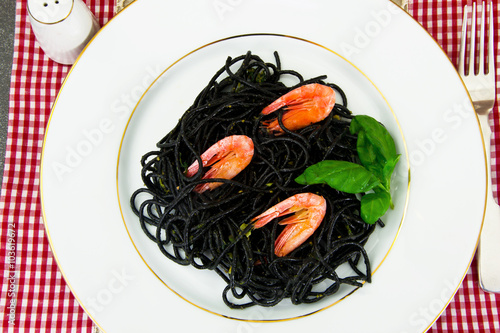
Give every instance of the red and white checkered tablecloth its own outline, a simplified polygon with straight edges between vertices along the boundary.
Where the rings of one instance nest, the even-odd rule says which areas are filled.
[[[0,274],[2,286],[0,296],[1,332],[92,332],[96,328],[71,293],[62,276],[51,253],[44,229],[39,198],[39,168],[44,132],[52,104],[70,67],[55,63],[47,58],[36,42],[27,17],[26,0],[17,0],[15,38],[11,81],[5,168],[0,199],[0,213],[2,218],[0,228]],[[476,266],[474,261],[460,289],[450,304],[429,332],[500,332],[500,295],[488,294],[481,291],[478,285]],[[458,64],[459,43],[463,6],[473,1],[445,0],[410,0],[409,11],[437,41],[443,48],[454,64]],[[86,0],[87,4],[102,26],[114,15],[114,0]],[[495,7],[496,42],[500,40],[500,5]],[[500,151],[500,134],[492,149],[494,163],[496,151]],[[495,132],[500,133],[500,121],[495,117],[494,122]],[[494,164],[493,176],[495,184],[497,179]],[[495,51],[499,54],[498,42]],[[497,69],[497,83],[500,77]]]

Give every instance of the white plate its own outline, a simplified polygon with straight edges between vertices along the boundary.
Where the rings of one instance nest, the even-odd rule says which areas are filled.
[[[277,329],[300,333],[310,327],[348,332],[421,332],[427,329],[444,309],[463,279],[474,253],[483,217],[486,188],[485,157],[477,120],[465,88],[445,54],[422,28],[405,13],[388,1],[365,0],[356,2],[311,0],[265,1],[171,1],[141,0],[130,5],[98,34],[72,69],[55,103],[45,138],[41,170],[41,189],[44,221],[51,246],[66,280],[83,307],[105,332],[152,332],[178,329],[235,332],[273,332]],[[141,258],[129,236],[121,217],[117,189],[117,161],[123,133],[134,107],[154,79],[183,56],[200,47],[228,37],[254,33],[271,33],[298,37],[321,45],[340,54],[366,76],[380,92],[373,100],[375,111],[384,103],[380,116],[387,117],[384,108],[390,105],[405,136],[412,177],[407,214],[394,246],[376,273],[372,284],[366,285],[342,302],[310,316],[270,323],[264,320],[297,316],[301,313],[283,313],[273,309],[254,308],[243,316],[244,320],[229,319],[197,307],[191,303],[220,314],[228,315],[215,305],[192,295],[182,295],[192,302],[187,302],[166,287],[159,270],[158,278]],[[282,39],[307,46],[293,51],[289,59],[281,42],[271,45],[256,45],[262,52],[279,48],[283,61],[312,72],[317,64],[313,57],[329,58],[314,45],[288,37]],[[184,62],[209,51],[208,64],[216,58],[212,52],[220,52],[225,57],[230,50],[217,43],[197,51]],[[346,69],[343,85],[358,82],[355,73]],[[186,96],[179,106],[186,106],[194,96]],[[349,103],[356,103],[358,94],[355,89]],[[184,69],[181,61],[173,67],[174,71]],[[155,133],[151,133],[153,146],[158,138]],[[391,244],[383,240],[374,248]],[[203,73],[213,72],[212,64]]]
[[[250,50],[267,62],[274,62],[273,51],[279,51],[282,68],[298,70],[306,79],[324,74],[345,91],[350,110],[356,114],[367,114],[383,122],[395,139],[397,149],[403,156],[394,173],[392,186],[395,208],[384,215],[385,229],[376,229],[366,246],[375,273],[391,249],[401,225],[408,201],[409,181],[409,163],[405,143],[397,119],[384,98],[372,83],[359,71],[343,58],[327,49],[306,41],[278,35],[256,35],[243,36],[217,41],[191,53],[169,68],[158,78],[141,99],[130,120],[121,146],[118,170],[118,190],[120,206],[126,227],[137,250],[151,269],[165,284],[184,299],[201,308],[223,316],[245,320],[249,320],[256,309],[231,310],[222,301],[221,294],[225,285],[215,272],[204,271],[183,267],[171,262],[161,254],[156,244],[147,238],[130,206],[130,199],[134,191],[142,187],[140,159],[145,153],[156,149],[155,144],[170,131],[219,68],[223,66],[229,54],[234,58]],[[285,300],[271,310],[263,313],[263,320],[276,321],[304,316],[332,306],[353,292],[357,288],[344,286],[338,293],[317,303],[294,306]],[[297,80],[291,80],[290,86]]]

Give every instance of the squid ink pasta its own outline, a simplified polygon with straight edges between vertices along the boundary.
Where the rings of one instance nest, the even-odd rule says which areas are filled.
[[[250,52],[234,58],[229,57],[186,111],[173,129],[157,142],[157,150],[145,153],[141,161],[144,187],[136,190],[131,198],[131,206],[145,234],[167,258],[181,265],[191,265],[198,269],[214,270],[227,285],[221,292],[222,300],[231,308],[245,308],[256,305],[269,307],[289,298],[293,304],[312,303],[336,293],[343,284],[360,287],[371,279],[370,261],[363,246],[377,226],[383,226],[381,221],[373,225],[365,223],[360,216],[360,203],[356,195],[340,192],[325,185],[300,185],[294,181],[307,167],[324,160],[357,161],[356,136],[350,133],[349,126],[351,117],[345,93],[335,84],[326,82],[326,76],[305,79],[298,71],[281,69],[280,57],[275,53],[275,63],[265,62],[258,56]],[[275,255],[275,241],[284,227],[274,221],[260,228],[254,228],[253,218],[287,198],[302,192],[309,192],[322,196],[326,201],[326,210],[323,220],[313,235],[286,256]],[[337,93],[337,100],[331,113],[323,120],[295,131],[284,130],[279,136],[267,130],[262,124],[271,117],[277,117],[278,123],[283,127],[283,110],[278,110],[274,116],[260,114],[265,107],[281,96],[294,89],[312,83],[317,83],[331,87]],[[189,178],[185,173],[193,162],[201,163],[201,154],[217,142],[231,135],[245,135],[253,140],[254,154],[250,163],[232,179],[212,178],[203,179],[201,175],[209,169],[204,167]],[[223,184],[211,190],[201,192],[194,190],[201,185],[216,182]],[[339,266],[350,266],[348,275],[339,272]],[[294,82],[286,86],[284,82]]]

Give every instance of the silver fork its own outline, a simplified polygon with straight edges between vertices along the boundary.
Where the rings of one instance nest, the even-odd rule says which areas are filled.
[[[490,145],[491,129],[489,123],[489,115],[493,108],[495,101],[495,77],[493,32],[493,2],[489,2],[489,10],[488,57],[488,67],[485,66],[484,52],[485,48],[486,15],[487,11],[483,0],[481,7],[481,25],[479,45],[479,67],[476,69],[476,56],[475,52],[476,38],[476,3],[473,4],[472,12],[469,53],[466,49],[467,41],[468,7],[464,6],[464,16],[462,30],[459,68],[459,72],[468,90],[476,112],[480,121],[488,164],[487,177],[488,183],[486,209],[478,249],[478,268],[480,285],[483,290],[489,292],[500,293],[500,207],[494,200],[491,180]],[[469,64],[467,73],[465,69],[465,60],[468,54]]]

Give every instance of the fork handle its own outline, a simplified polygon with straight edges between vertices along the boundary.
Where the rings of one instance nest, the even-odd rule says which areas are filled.
[[[482,229],[478,247],[478,267],[480,287],[487,292],[500,293],[500,207],[496,202],[493,195],[493,188],[491,178],[491,150],[490,146],[491,130],[489,124],[487,115],[480,115],[479,117],[485,145],[485,151],[487,162],[487,181],[488,186],[485,211]]]

